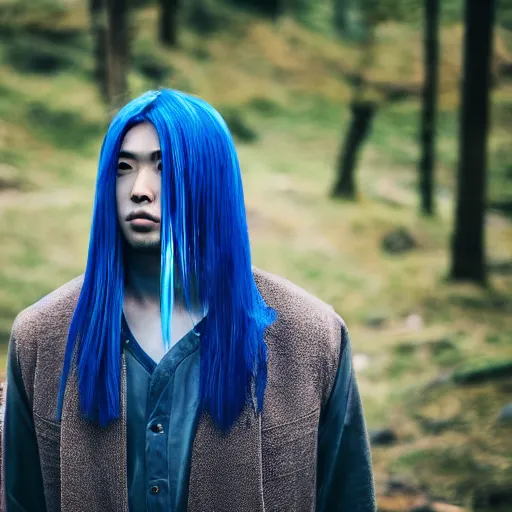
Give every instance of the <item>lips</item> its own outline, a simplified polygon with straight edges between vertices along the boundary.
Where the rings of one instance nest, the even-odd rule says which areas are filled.
[[[139,219],[142,219],[154,222],[154,223],[158,223],[161,221],[156,217],[147,212],[139,211],[141,212],[134,212],[128,215],[126,219],[127,221],[131,221]]]

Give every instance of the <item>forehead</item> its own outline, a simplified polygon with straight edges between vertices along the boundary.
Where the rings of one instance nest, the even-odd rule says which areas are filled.
[[[155,128],[151,123],[145,122],[132,127],[126,134],[121,145],[121,150],[133,152],[142,152],[146,153],[160,150],[160,145],[158,135]]]

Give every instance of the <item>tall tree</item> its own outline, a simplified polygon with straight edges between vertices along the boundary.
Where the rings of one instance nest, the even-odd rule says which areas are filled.
[[[108,30],[108,26],[106,5],[104,0],[89,0],[89,11],[94,50],[94,76],[104,100],[108,100],[107,71],[107,62]]]
[[[496,0],[466,0],[463,74],[462,91],[462,103],[460,119],[460,137],[455,224],[452,246],[452,259],[451,278],[455,280],[470,280],[482,284],[486,282],[484,226],[486,182],[487,146],[491,77],[491,64],[494,20]]]
[[[333,5],[333,22],[336,33],[342,37],[345,37],[348,31],[349,21],[348,23],[349,0],[334,0]]]
[[[352,117],[349,129],[341,146],[337,164],[337,176],[332,191],[332,196],[353,199],[357,199],[357,189],[355,177],[355,172],[359,153],[370,131],[373,118],[377,107],[375,103],[366,99],[367,88],[366,79],[367,72],[374,62],[375,44],[375,35],[376,19],[373,11],[369,8],[371,1],[366,0],[363,4],[366,8],[365,14],[366,28],[361,50],[361,59],[359,65],[358,76],[354,83],[353,96],[350,107]]]
[[[424,18],[425,22],[424,37],[424,66],[425,72],[421,129],[421,157],[419,165],[420,179],[421,212],[426,215],[433,215],[435,211],[434,196],[435,143],[437,95],[438,87],[439,39],[439,14],[440,0],[424,0]]]
[[[125,102],[127,91],[127,78],[129,54],[129,23],[128,0],[106,0],[108,17],[108,34],[107,61],[107,85],[106,89],[108,102],[114,105],[119,105]]]
[[[355,175],[358,156],[371,129],[372,122],[377,110],[377,103],[368,100],[368,86],[366,76],[375,59],[375,44],[376,32],[378,25],[390,20],[399,21],[413,18],[417,8],[412,0],[333,0],[334,26],[336,30],[341,37],[359,41],[361,45],[361,57],[357,78],[353,81],[354,89],[353,98],[351,102],[351,123],[339,154],[337,169],[337,177],[332,192],[333,196],[355,199],[357,195]]]
[[[179,0],[160,0],[160,18],[159,35],[161,43],[167,46],[176,46],[178,42],[178,16],[180,5]]]
[[[357,189],[355,177],[355,172],[360,149],[369,133],[370,132],[372,120],[376,111],[376,106],[374,102],[353,101],[350,107],[352,116],[350,127],[340,151],[337,166],[337,179],[333,188],[332,193],[333,197],[342,197],[348,199],[357,199]]]
[[[226,28],[224,20],[218,10],[214,0],[188,0],[186,12],[186,17],[187,25],[201,35],[206,36],[220,29]]]
[[[285,0],[231,0],[231,3],[239,7],[253,10],[274,18],[280,15],[284,11],[285,5]]]
[[[342,39],[346,41],[355,42],[360,41],[364,36],[366,29],[365,24],[366,20],[364,19],[366,12],[362,9],[360,0],[333,0],[332,8],[333,12],[333,21],[335,33]]]

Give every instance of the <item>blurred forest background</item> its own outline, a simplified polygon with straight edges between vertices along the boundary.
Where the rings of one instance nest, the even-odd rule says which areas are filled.
[[[348,325],[371,438],[379,511],[512,511],[512,0],[88,0],[0,0],[0,376],[4,375],[6,349],[13,318],[22,309],[84,270],[99,148],[110,119],[118,105],[149,88],[172,87],[204,97],[224,115],[235,138],[241,160],[255,265],[285,276],[333,305]]]

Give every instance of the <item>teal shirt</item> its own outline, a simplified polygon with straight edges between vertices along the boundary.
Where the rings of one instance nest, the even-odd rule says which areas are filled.
[[[130,512],[159,511],[186,511],[187,505],[190,454],[198,419],[198,401],[200,354],[199,350],[201,323],[171,348],[157,365],[142,349],[129,330],[127,324],[123,321],[123,344],[127,368],[127,448],[129,503]]]
[[[198,421],[198,403],[200,324],[170,349],[157,366],[142,349],[124,324],[123,348],[127,365],[127,469],[130,512],[186,512],[191,449]],[[349,511],[354,512],[376,512],[370,454],[361,402],[351,363],[350,345],[347,339],[346,348],[342,354],[332,394],[321,413],[318,435],[317,481],[317,512]],[[7,512],[32,512],[45,510],[43,486],[33,419],[16,358],[10,349],[8,361],[7,394],[3,444]]]

